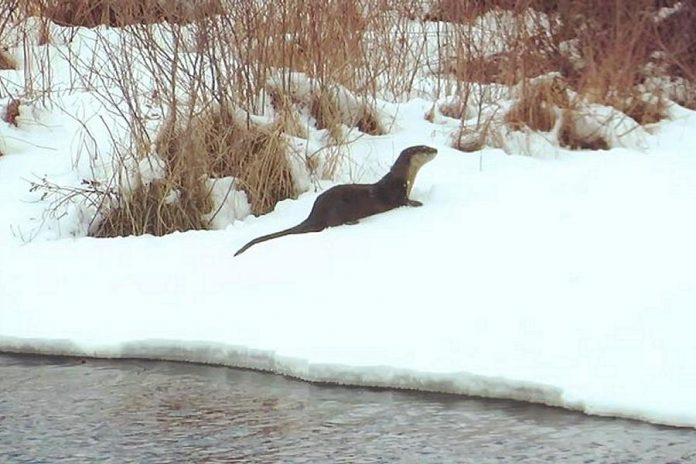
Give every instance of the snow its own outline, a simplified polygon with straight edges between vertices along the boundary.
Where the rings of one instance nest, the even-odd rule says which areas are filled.
[[[232,254],[250,239],[294,225],[306,217],[316,197],[329,183],[278,204],[273,214],[249,218],[245,195],[231,190],[235,180],[224,178],[213,188],[224,219],[215,223],[216,230],[108,239],[85,238],[87,211],[76,202],[59,217],[44,214],[49,204],[25,182],[45,176],[58,183],[76,185],[93,169],[83,148],[86,130],[78,121],[90,124],[91,133],[105,134],[107,123],[94,116],[104,103],[83,92],[56,97],[61,106],[45,109],[37,103],[23,109],[18,129],[0,122],[0,343],[0,351],[116,358],[145,358],[207,363],[264,370],[311,381],[424,390],[531,401],[602,415],[696,428],[696,369],[694,365],[696,313],[696,113],[672,105],[668,119],[605,152],[571,152],[553,144],[509,138],[505,149],[535,156],[512,156],[491,147],[469,155],[447,147],[459,122],[440,116],[434,125],[423,118],[433,103],[420,98],[399,104],[383,102],[381,110],[395,119],[387,136],[360,137],[348,147],[353,165],[343,180],[370,182],[380,177],[404,147],[421,143],[437,147],[440,153],[419,174],[411,197],[424,203],[421,208],[402,208],[319,233],[290,236],[257,245],[235,259]],[[159,166],[155,158],[139,168],[141,177],[157,178]],[[99,141],[100,166],[109,171],[109,144]]]

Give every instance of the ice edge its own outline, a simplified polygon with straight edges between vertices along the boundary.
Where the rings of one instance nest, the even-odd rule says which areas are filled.
[[[135,359],[182,362],[248,369],[276,374],[313,383],[361,387],[384,388],[461,395],[494,399],[506,399],[534,403],[576,411],[595,416],[615,417],[671,426],[694,428],[692,423],[648,417],[639,413],[632,414],[624,411],[598,410],[581,402],[572,402],[565,399],[561,388],[543,384],[500,377],[485,376],[466,372],[436,373],[383,366],[357,366],[311,363],[302,359],[277,355],[274,351],[253,349],[245,347],[221,343],[152,339],[114,344],[101,344],[87,347],[65,339],[51,340],[0,336],[0,353],[98,358],[103,359]]]

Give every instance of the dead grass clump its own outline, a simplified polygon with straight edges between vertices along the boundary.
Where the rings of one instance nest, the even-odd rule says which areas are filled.
[[[3,121],[16,127],[17,127],[17,118],[19,117],[20,113],[19,109],[20,105],[20,101],[16,99],[12,99],[7,106],[4,113],[3,117]]]
[[[457,23],[467,23],[473,20],[479,15],[492,6],[485,4],[491,2],[481,1],[443,0],[436,0],[427,5],[422,13],[418,14],[412,14],[412,16],[418,16],[425,21],[437,21]]]
[[[523,82],[520,86],[520,97],[506,114],[504,120],[511,128],[517,130],[527,127],[532,130],[537,131],[548,132],[552,130],[557,120],[557,109],[567,108],[570,106],[564,81],[556,76],[550,79],[539,79]]]
[[[242,122],[228,109],[218,108],[213,110],[208,110],[192,118],[188,124],[179,127],[173,122],[169,122],[160,133],[157,143],[159,153],[166,161],[169,175],[178,177],[180,183],[185,184],[187,179],[235,177],[249,198],[252,214],[264,214],[271,211],[277,202],[295,196],[290,166],[288,161],[289,147],[280,129],[262,127],[250,121]]]
[[[279,126],[288,129],[287,133],[304,138],[308,137],[306,128],[301,125],[298,119],[297,114],[309,114],[313,120],[313,125],[319,130],[327,130],[331,139],[337,143],[345,142],[345,128],[354,128],[365,134],[374,135],[383,135],[387,132],[376,109],[364,99],[360,98],[340,84],[323,85],[318,81],[300,73],[295,73],[292,78],[282,82],[278,79],[271,80],[266,89],[270,98],[271,106],[278,115],[277,120]]]
[[[567,109],[562,114],[562,120],[558,136],[558,140],[561,146],[576,150],[608,150],[610,146],[607,140],[600,134],[596,132],[584,134],[578,130],[577,121],[578,117],[574,110]]]
[[[343,119],[340,109],[335,100],[325,92],[321,92],[312,96],[309,109],[311,115],[315,120],[316,124],[316,128],[320,130],[327,129],[333,140],[343,140],[343,134],[340,127],[342,123]]]
[[[430,0],[426,5],[424,9],[424,13],[419,16],[424,20],[429,21],[441,21],[457,23],[466,23],[470,22],[480,15],[492,10],[503,10],[519,12],[528,8],[547,13],[552,13],[558,10],[558,0]]]
[[[281,92],[279,89],[271,88],[268,91],[271,103],[276,113],[276,118],[275,122],[278,129],[282,132],[295,137],[300,138],[307,139],[309,136],[308,128],[300,121],[295,107],[301,103],[293,99],[286,93]]]
[[[664,99],[656,96],[647,100],[638,95],[620,99],[618,98],[614,99],[610,102],[612,106],[625,114],[635,120],[638,124],[643,125],[650,124],[658,122],[666,117],[666,103]]]
[[[200,213],[200,199],[192,198],[186,190],[176,190],[170,179],[162,181],[156,181],[146,185],[140,184],[127,196],[121,195],[116,206],[108,209],[90,235],[101,238],[148,234],[160,236],[177,231],[196,230],[205,229],[209,226]]]
[[[355,125],[361,132],[371,135],[384,135],[386,132],[374,109],[366,104],[360,106],[357,118],[357,121]]]
[[[17,66],[15,61],[7,52],[7,51],[0,48],[0,70],[16,69]]]
[[[497,53],[489,56],[480,56],[458,53],[451,59],[446,61],[444,69],[446,73],[453,75],[456,79],[467,82],[496,83],[507,85],[514,85],[525,79],[532,78],[555,71],[560,71],[564,76],[570,73],[572,66],[565,56],[545,50],[533,43],[532,39],[527,39],[534,45],[529,47],[522,41],[517,44],[513,44],[514,50]]]
[[[180,0],[43,0],[40,8],[43,16],[60,25],[70,26],[95,27],[101,25],[108,25],[114,27],[120,27],[136,24],[147,24],[166,21],[171,23],[184,24],[199,20],[208,16],[223,13],[221,0],[207,0],[192,2]]]
[[[485,146],[486,142],[487,131],[485,129],[481,130],[477,130],[465,127],[462,127],[453,139],[452,147],[460,151],[468,153],[480,150]]]
[[[633,2],[605,2],[598,0],[579,2],[560,0],[558,6],[559,23],[552,33],[556,45],[565,40],[566,52],[574,56],[573,72],[565,76],[573,88],[590,101],[615,107],[629,114],[638,121],[650,121],[660,116],[659,108],[649,105],[635,97],[636,89],[645,79],[646,66],[654,66],[656,57],[668,57],[674,64],[688,62],[688,53],[681,53],[696,36],[693,28],[677,27],[669,30],[669,39],[660,39],[660,31],[669,19],[660,20],[659,10],[662,3],[651,0],[637,0]],[[683,2],[685,7],[679,10],[693,9],[685,6],[688,2]]]
[[[560,72],[572,89],[592,102],[614,106],[645,125],[663,116],[660,107],[633,97],[634,89],[645,80],[644,69],[658,59],[666,63],[660,78],[677,78],[696,83],[696,2],[637,0],[633,2],[606,2],[599,0],[576,1],[572,0],[488,0],[479,2],[432,0],[430,11],[435,12],[433,19],[452,21],[460,24],[448,26],[448,33],[454,33],[456,46],[449,59],[445,58],[443,70],[466,82],[498,83],[506,85],[518,84],[526,79],[552,72]],[[480,23],[495,28],[495,37],[504,40],[504,50],[494,54],[486,54],[487,45],[473,33]],[[549,112],[520,107],[513,119],[536,119],[541,127],[549,127]]]
[[[468,111],[468,107],[465,101],[461,99],[456,99],[451,101],[445,102],[439,105],[438,109],[441,114],[447,117],[455,119],[461,119],[467,116]],[[432,110],[428,113],[431,114]]]
[[[163,162],[162,176],[146,184],[137,177],[116,195],[117,200],[108,202],[92,235],[98,237],[108,237],[145,234],[162,235],[177,231],[207,229],[210,224],[207,218],[213,212],[214,204],[209,179],[232,177],[237,179],[236,185],[245,192],[251,204],[252,214],[263,214],[272,210],[278,201],[294,196],[295,192],[288,159],[288,145],[280,131],[243,122],[229,110],[219,108],[205,111],[190,118],[187,124],[178,125],[173,118],[168,119],[160,130],[156,143],[157,151]],[[142,159],[138,165],[142,169]]]
[[[462,125],[459,130],[453,136],[451,144],[452,147],[463,152],[473,152],[481,150],[486,146],[502,147],[504,143],[504,137],[500,130],[501,124],[499,118],[493,113],[483,120],[473,124]]]
[[[385,135],[386,131],[379,118],[376,111],[371,106],[364,102],[359,102],[353,96],[346,93],[339,96],[339,92],[344,89],[339,89],[336,93],[329,90],[320,90],[313,92],[310,98],[309,111],[311,115],[315,120],[317,129],[327,129],[333,141],[343,141],[343,135],[342,126],[353,127],[364,133],[371,135]]]
[[[692,82],[682,79],[672,86],[670,98],[672,100],[676,103],[686,108],[696,111],[696,81]]]

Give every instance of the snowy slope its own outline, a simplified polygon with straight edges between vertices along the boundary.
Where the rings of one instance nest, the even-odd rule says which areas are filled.
[[[370,181],[386,170],[400,149],[418,142],[437,146],[441,153],[420,172],[412,196],[425,204],[422,208],[403,208],[320,233],[286,237],[258,245],[236,259],[231,255],[251,238],[299,223],[307,214],[318,192],[280,203],[271,215],[236,222],[223,230],[101,240],[86,238],[49,241],[45,236],[25,245],[4,222],[0,274],[0,350],[107,357],[135,357],[193,361],[268,370],[307,380],[418,389],[527,400],[599,414],[634,418],[660,423],[696,427],[696,340],[693,335],[696,319],[696,115],[685,111],[656,127],[647,140],[645,153],[627,149],[572,153],[559,149],[546,159],[507,155],[496,149],[466,155],[446,147],[448,128],[422,120],[428,103],[417,100],[400,107],[395,128],[387,137],[365,137],[351,146],[353,159],[364,160],[366,176],[356,180]],[[0,159],[0,185],[32,169],[9,154]],[[2,200],[5,211],[31,207],[5,195],[11,188],[4,185]]]

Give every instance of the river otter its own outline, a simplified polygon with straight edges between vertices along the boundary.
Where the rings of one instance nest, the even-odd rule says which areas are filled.
[[[435,157],[437,149],[419,144],[403,150],[387,174],[374,184],[347,184],[335,186],[318,196],[308,217],[299,225],[282,231],[259,237],[249,242],[236,252],[235,256],[239,255],[255,244],[286,235],[321,231],[326,228],[346,224],[355,224],[359,219],[406,205],[413,206],[422,206],[422,203],[408,198],[417,174],[420,168]]]

